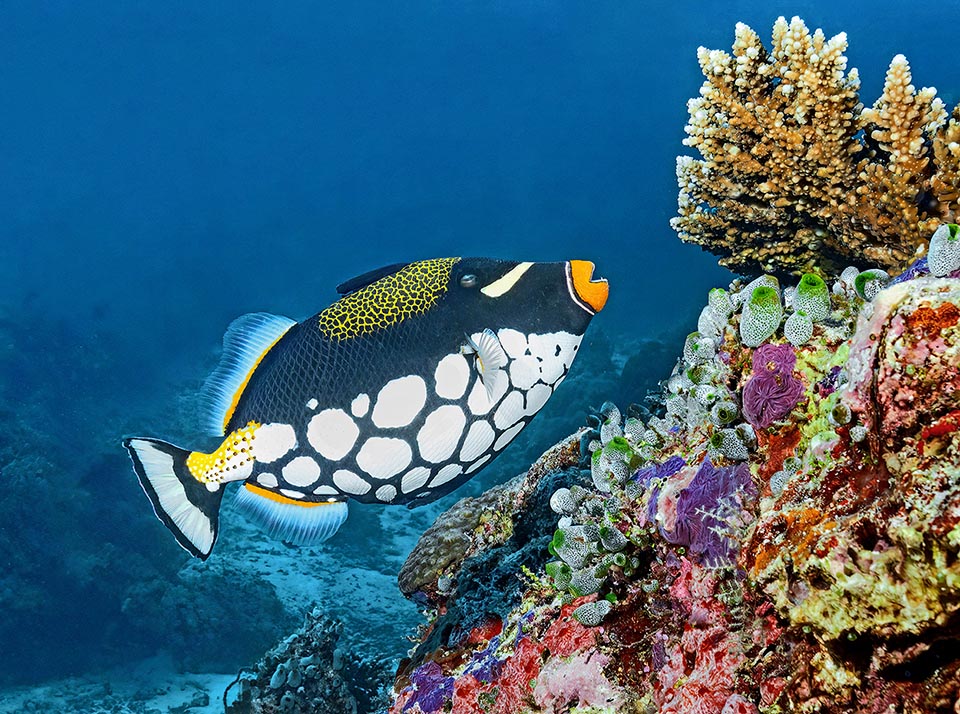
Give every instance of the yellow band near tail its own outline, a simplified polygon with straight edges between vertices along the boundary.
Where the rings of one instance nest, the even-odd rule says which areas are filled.
[[[220,483],[246,478],[252,470],[254,461],[253,450],[253,442],[256,430],[260,427],[260,423],[250,422],[247,426],[230,433],[213,453],[191,452],[186,461],[187,468],[197,481],[204,483]]]

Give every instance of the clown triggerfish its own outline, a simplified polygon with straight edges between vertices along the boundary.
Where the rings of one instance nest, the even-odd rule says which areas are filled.
[[[603,308],[609,294],[606,280],[593,279],[593,263],[577,260],[555,263],[517,262],[475,258],[445,258],[388,266],[339,285],[340,300],[302,323],[260,312],[234,320],[225,335],[221,362],[205,386],[206,421],[212,434],[226,437],[213,453],[191,452],[152,438],[124,439],[138,477],[159,519],[170,529],[183,549],[206,560],[217,538],[219,509],[226,482],[242,481],[237,504],[247,516],[279,538],[298,544],[316,543],[332,536],[347,517],[346,500],[416,506],[451,492],[483,468],[529,423],[567,374],[592,316]]]

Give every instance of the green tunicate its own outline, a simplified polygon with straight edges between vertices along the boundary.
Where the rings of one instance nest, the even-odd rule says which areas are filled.
[[[812,273],[808,273],[803,275],[796,289],[794,300],[794,307],[797,312],[804,312],[812,321],[816,322],[826,319],[830,314],[831,307],[828,287],[820,277]]]
[[[605,599],[601,599],[596,601],[583,604],[574,610],[573,617],[579,622],[585,626],[592,627],[599,625],[612,608],[611,603]]]
[[[739,413],[737,406],[734,402],[728,400],[724,400],[716,403],[711,410],[711,418],[715,425],[725,426],[731,423],[738,417]]]
[[[942,224],[934,233],[930,241],[927,259],[930,272],[934,277],[943,277],[955,271],[960,269],[960,227],[956,224]]]
[[[612,439],[605,445],[604,449],[607,451],[630,457],[634,454],[631,446],[627,439],[621,436],[617,436]]]
[[[858,295],[865,300],[872,300],[886,285],[889,281],[889,276],[885,271],[878,269],[869,269],[858,274],[854,281],[854,287]]]
[[[813,323],[811,319],[804,311],[798,310],[789,316],[784,324],[784,335],[789,342],[794,346],[799,347],[807,343],[813,337]]]
[[[754,288],[748,300],[744,305],[740,323],[740,332],[741,340],[747,347],[756,347],[773,335],[779,327],[783,316],[782,306],[778,292],[770,286],[762,285]]]
[[[724,320],[730,316],[733,310],[733,306],[728,291],[718,287],[710,290],[708,294],[708,304],[711,310],[718,316],[723,318]]]

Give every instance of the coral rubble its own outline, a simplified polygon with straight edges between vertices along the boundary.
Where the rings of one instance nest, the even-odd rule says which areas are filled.
[[[671,222],[683,241],[695,242],[721,257],[720,263],[742,273],[803,271],[814,265],[837,269],[849,262],[864,261],[889,269],[904,269],[938,224],[960,219],[960,107],[950,119],[934,88],[915,89],[907,60],[899,54],[890,63],[882,95],[871,108],[860,105],[858,71],[847,67],[845,33],[827,39],[820,29],[811,32],[799,17],[788,22],[781,16],[773,27],[773,48],[768,50],[753,29],[738,23],[732,53],[699,48],[698,59],[706,79],[697,98],[690,99],[686,145],[698,150],[702,158],[678,157],[679,215]]]
[[[397,677],[391,714],[567,712],[954,712],[960,703],[960,270],[938,278],[920,260],[900,277],[850,268],[834,280],[811,275],[784,289],[769,277],[711,293],[697,332],[688,337],[676,368],[664,386],[660,409],[642,419],[607,402],[584,430],[559,445],[527,475],[489,494],[493,509],[480,513],[483,498],[464,501],[439,521],[411,557],[421,600],[431,607],[431,620]],[[769,291],[777,316],[757,345],[742,338],[756,290]],[[787,323],[794,314],[806,317],[810,333],[803,342],[789,339]],[[447,541],[464,543],[447,556],[439,555]]]

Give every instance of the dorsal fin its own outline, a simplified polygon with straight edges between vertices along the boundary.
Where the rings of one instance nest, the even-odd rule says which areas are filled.
[[[237,403],[253,372],[265,354],[296,322],[288,318],[267,313],[250,313],[233,320],[224,335],[222,354],[218,366],[205,382],[201,395],[203,413],[202,424],[209,434],[218,436],[223,435]]]
[[[397,263],[378,268],[367,272],[340,283],[336,288],[339,295],[345,296],[357,291],[384,277],[391,275],[406,267],[410,263]]]

